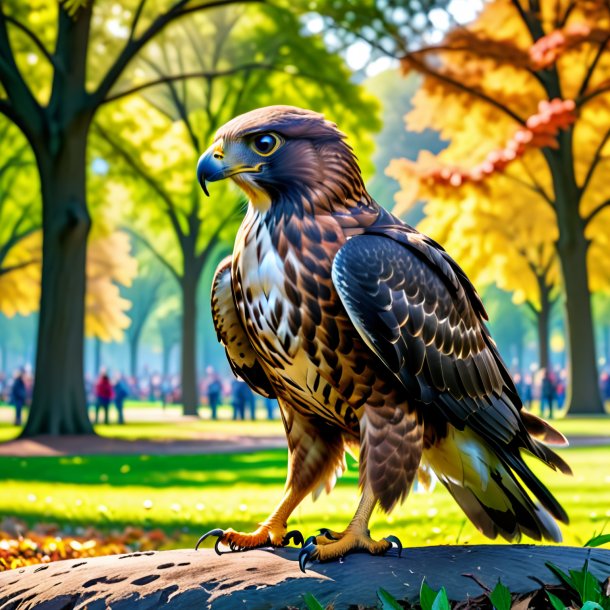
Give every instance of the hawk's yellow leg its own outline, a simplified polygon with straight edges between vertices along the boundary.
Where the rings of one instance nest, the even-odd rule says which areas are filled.
[[[390,536],[378,541],[372,540],[368,527],[369,521],[377,501],[368,485],[366,485],[357,510],[352,520],[344,532],[334,532],[327,530],[321,530],[326,534],[309,538],[299,556],[299,562],[303,572],[307,561],[315,560],[324,561],[337,559],[353,552],[367,552],[374,555],[384,555],[394,544],[401,553],[402,546],[399,540],[394,536]]]
[[[289,543],[291,539],[297,544],[303,544],[303,536],[297,531],[287,532],[287,520],[293,511],[303,499],[306,493],[289,487],[278,506],[264,522],[260,523],[258,528],[251,533],[237,532],[231,528],[224,530],[218,529],[212,530],[201,537],[198,542],[196,548],[209,536],[218,536],[215,547],[217,553],[221,553],[219,545],[226,545],[233,551],[247,550],[267,546],[281,547]]]

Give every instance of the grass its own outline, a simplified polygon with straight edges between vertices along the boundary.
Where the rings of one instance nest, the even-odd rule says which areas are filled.
[[[179,530],[182,536],[174,546],[191,546],[201,533],[214,527],[232,527],[248,531],[265,518],[281,496],[286,471],[286,450],[216,455],[150,456],[94,456],[55,458],[0,458],[0,479],[3,485],[0,500],[0,517],[15,516],[32,525],[38,522],[58,523],[64,526],[92,525],[102,529],[123,528],[129,525],[160,527],[169,532]],[[563,455],[572,466],[575,476],[567,477],[550,471],[540,464],[534,467],[570,514],[571,526],[562,526],[566,543],[581,545],[593,535],[603,530],[610,519],[610,447],[564,449]],[[453,500],[440,485],[431,493],[413,493],[404,505],[388,516],[376,514],[371,522],[373,537],[392,533],[400,537],[406,546],[455,543],[482,543],[487,541],[466,519]],[[343,529],[357,507],[357,471],[354,462],[330,496],[323,495],[315,504],[308,497],[295,512],[288,527],[297,527],[307,536],[321,527]]]
[[[280,420],[267,420],[263,409],[258,409],[256,421],[236,422],[231,419],[232,410],[229,406],[221,406],[219,412],[220,419],[215,421],[205,419],[181,418],[181,407],[172,405],[163,410],[159,404],[131,401],[126,404],[126,425],[111,424],[94,426],[97,434],[106,437],[127,440],[149,439],[154,440],[196,440],[209,435],[230,437],[238,435],[249,436],[271,436],[284,435],[283,426]],[[598,417],[570,417],[552,420],[552,424],[567,436],[607,436],[610,440],[610,416]],[[0,421],[0,443],[16,438],[20,432],[20,428]],[[0,413],[4,422],[9,421],[12,414],[12,407],[0,407]],[[207,410],[204,406],[199,412],[207,418]]]

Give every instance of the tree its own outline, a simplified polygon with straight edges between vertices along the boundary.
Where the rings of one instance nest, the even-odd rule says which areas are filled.
[[[43,212],[43,241],[42,286],[34,394],[26,435],[43,434],[93,433],[87,416],[83,377],[83,350],[86,247],[91,221],[86,197],[87,141],[93,119],[101,106],[133,91],[131,84],[117,92],[116,87],[132,61],[147,44],[174,22],[185,16],[231,3],[236,0],[174,0],[170,2],[135,0],[128,5],[79,0],[70,0],[63,4],[3,0],[0,6],[0,111],[20,129],[32,148],[40,177]],[[152,83],[140,83],[136,89],[141,90]],[[115,6],[121,7],[117,15],[112,13]],[[185,78],[182,73],[169,78]]]
[[[379,99],[381,106],[382,129],[375,136],[375,150],[372,160],[376,169],[374,176],[368,181],[367,190],[382,206],[390,207],[399,189],[398,183],[385,174],[385,170],[392,159],[398,157],[415,160],[420,150],[425,149],[436,153],[440,151],[444,146],[437,133],[430,129],[419,132],[404,130],[404,115],[411,107],[411,102],[421,83],[421,78],[415,73],[401,80],[398,69],[391,69],[380,73],[365,81],[364,85],[368,91]],[[408,223],[415,224],[422,218],[421,206],[410,207],[404,218]]]
[[[179,344],[181,337],[181,329],[182,325],[181,316],[182,314],[180,304],[176,299],[168,299],[161,304],[155,313],[156,323],[156,327],[161,341],[162,355],[162,375],[165,379],[170,373],[170,361],[172,352],[175,346]]]
[[[158,305],[161,295],[163,283],[165,279],[163,271],[158,264],[141,254],[138,277],[134,281],[131,286],[123,290],[123,295],[131,304],[129,314],[130,324],[126,331],[129,349],[130,376],[136,378],[139,372],[138,363],[139,347],[143,329]]]
[[[349,82],[349,73],[339,58],[329,53],[319,36],[300,38],[301,23],[292,13],[272,8],[252,8],[220,11],[212,18],[186,25],[172,37],[166,36],[153,58],[144,57],[140,68],[152,79],[174,72],[177,66],[194,65],[199,72],[207,74],[205,78],[182,83],[168,82],[143,100],[129,100],[123,109],[122,123],[116,112],[111,118],[115,128],[112,133],[101,118],[96,132],[108,145],[108,156],[122,160],[120,169],[129,180],[135,175],[140,182],[130,199],[137,202],[133,230],[163,264],[180,287],[182,298],[182,337],[181,348],[182,397],[185,414],[196,414],[199,403],[197,385],[197,289],[203,271],[219,243],[232,244],[244,206],[240,195],[225,184],[218,186],[210,200],[204,199],[199,186],[193,178],[193,168],[199,155],[211,142],[215,131],[229,119],[254,107],[274,103],[306,105],[327,113],[357,138],[359,153],[365,158],[373,146],[366,133],[377,127],[376,104],[361,88]],[[164,225],[171,229],[172,248],[159,239],[159,228]],[[147,117],[140,132],[131,118],[137,112],[139,117]],[[152,221],[142,222],[142,206],[148,207]],[[150,210],[151,195],[158,209]],[[253,64],[258,55],[265,60]],[[133,139],[146,145],[134,146]]]
[[[37,245],[39,238],[34,235],[39,230],[41,222],[40,211],[36,205],[38,184],[33,171],[34,162],[27,142],[15,127],[4,119],[0,117],[0,140],[2,144],[0,151],[0,310],[9,315],[17,313],[27,314],[37,308],[37,304],[32,302],[30,286],[31,274],[27,268],[38,260]],[[14,272],[24,270],[20,275],[22,282],[14,282]]]
[[[591,254],[597,240],[607,232],[610,203],[610,184],[604,177],[608,169],[610,141],[610,7],[604,2],[557,2],[550,0],[525,4],[520,0],[499,0],[485,5],[481,15],[470,26],[454,28],[441,43],[408,54],[403,60],[404,69],[424,74],[423,86],[414,101],[414,109],[407,118],[411,128],[432,127],[452,143],[438,157],[422,156],[415,168],[402,165],[402,170],[415,170],[425,188],[460,189],[466,184],[474,186],[493,180],[499,173],[514,172],[550,208],[557,233],[555,247],[560,265],[569,350],[568,407],[572,413],[604,412],[598,388],[591,303],[592,273]],[[415,193],[403,191],[400,197],[411,198]]]

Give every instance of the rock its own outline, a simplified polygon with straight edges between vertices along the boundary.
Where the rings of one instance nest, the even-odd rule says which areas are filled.
[[[513,593],[524,593],[540,588],[533,576],[548,584],[558,582],[545,565],[548,560],[563,569],[580,569],[588,557],[590,571],[602,582],[610,575],[610,551],[556,546],[504,545],[446,546],[405,549],[402,559],[391,552],[386,556],[350,555],[342,562],[310,565],[305,575],[298,568],[298,549],[261,550],[217,556],[212,550],[180,550],[138,553],[58,562],[21,568],[0,573],[0,610],[111,610],[150,609],[185,610],[210,608],[214,610],[304,608],[303,594],[311,591],[323,605],[331,603],[336,610],[346,610],[350,605],[377,606],[376,590],[382,586],[399,600],[417,600],[422,578],[435,589],[445,586],[451,599],[458,600],[480,596],[483,591],[476,580],[492,589],[500,577]]]

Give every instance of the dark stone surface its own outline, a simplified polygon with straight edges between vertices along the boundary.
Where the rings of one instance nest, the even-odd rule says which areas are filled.
[[[564,569],[581,568],[587,557],[592,572],[602,581],[610,575],[610,551],[557,546],[501,545],[447,546],[405,549],[402,559],[391,553],[384,557],[351,554],[342,562],[310,565],[305,575],[298,568],[298,549],[262,550],[218,556],[209,549],[200,551],[184,550],[138,553],[52,563],[45,569],[35,566],[0,573],[0,610],[145,610],[158,608],[177,610],[213,608],[213,610],[303,608],[303,594],[310,591],[324,604],[333,603],[336,610],[345,610],[350,605],[375,606],[377,588],[384,587],[398,599],[416,600],[423,576],[434,589],[445,586],[451,599],[460,600],[481,595],[481,588],[467,573],[492,589],[499,578],[515,593],[532,591],[540,586],[530,578],[534,576],[549,584],[557,582],[544,563],[550,561]]]

